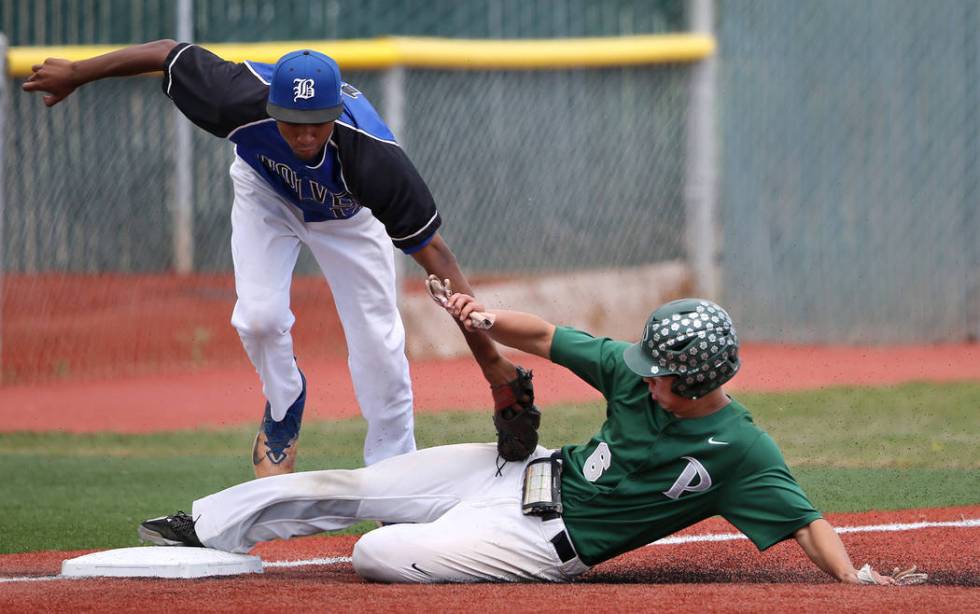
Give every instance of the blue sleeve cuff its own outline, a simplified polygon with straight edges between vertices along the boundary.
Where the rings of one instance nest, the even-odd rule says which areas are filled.
[[[414,254],[422,249],[428,245],[432,240],[434,238],[435,232],[434,232],[421,242],[415,245],[409,247],[401,248],[403,252],[408,255]]]

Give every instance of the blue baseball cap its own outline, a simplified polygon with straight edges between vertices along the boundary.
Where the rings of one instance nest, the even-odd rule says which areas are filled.
[[[298,50],[288,53],[279,59],[273,70],[266,109],[269,116],[284,122],[303,124],[318,124],[336,120],[344,110],[341,95],[341,78],[338,66],[334,60],[324,54],[311,50]]]

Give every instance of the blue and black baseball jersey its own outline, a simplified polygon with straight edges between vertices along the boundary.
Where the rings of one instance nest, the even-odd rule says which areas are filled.
[[[410,254],[427,245],[441,224],[441,219],[429,189],[388,128],[364,95],[348,83],[342,86],[343,112],[335,123],[333,133],[319,158],[311,162],[297,158],[279,133],[275,121],[265,111],[273,65],[248,61],[241,63],[229,62],[198,46],[181,43],[172,50],[165,61],[163,90],[193,123],[216,136],[233,141],[237,155],[267,181],[283,198],[301,209],[307,222],[349,218],[366,206],[384,225],[395,246]]]

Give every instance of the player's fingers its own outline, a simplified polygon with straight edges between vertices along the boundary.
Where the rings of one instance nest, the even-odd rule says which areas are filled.
[[[36,65],[32,65],[31,69],[33,73],[37,73],[42,68],[42,64],[34,64]]]
[[[465,330],[471,332],[475,330],[472,321],[466,316],[464,311],[457,312],[458,319]]]
[[[42,98],[46,106],[51,107],[59,102],[64,99],[65,95],[58,95],[50,94],[52,95],[47,95]]]
[[[460,293],[455,293],[450,296],[448,300],[449,306],[457,312],[474,299],[468,295]]]
[[[30,76],[26,78],[24,83],[25,89],[29,89],[26,86],[30,83],[30,89],[38,89],[42,87],[41,81],[42,77],[38,72],[33,72]]]
[[[468,295],[466,302],[460,309],[460,319],[469,319],[474,313],[485,311],[485,307],[474,298]]]
[[[871,576],[875,583],[879,585],[894,585],[898,583],[890,576],[883,575],[872,569],[871,572]]]
[[[899,567],[895,567],[891,576],[899,580],[903,577],[911,573],[914,573],[916,569],[916,565],[912,565],[912,566],[904,570]]]
[[[470,324],[472,323],[470,318],[472,313],[478,310],[479,305],[474,302],[470,302],[461,309],[459,316],[460,320]]]
[[[906,570],[900,570],[900,568],[895,568],[893,576],[899,585],[911,585],[923,583],[927,581],[928,575],[924,573],[916,573],[917,569],[917,565],[913,565]]]

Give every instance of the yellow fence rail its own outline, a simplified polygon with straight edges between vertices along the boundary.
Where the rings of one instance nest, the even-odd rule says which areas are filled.
[[[389,37],[367,40],[286,41],[257,43],[200,43],[204,47],[230,61],[251,60],[272,63],[289,51],[301,48],[317,49],[331,56],[346,70],[375,70],[401,66],[416,68],[467,70],[534,70],[696,62],[715,54],[716,42],[712,36],[692,34],[669,34],[600,38],[533,39],[505,40],[477,40],[411,37]],[[8,70],[11,77],[25,77],[31,73],[31,67],[49,57],[58,57],[78,61],[122,48],[118,46],[87,46],[11,47],[8,52]]]

